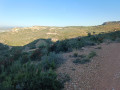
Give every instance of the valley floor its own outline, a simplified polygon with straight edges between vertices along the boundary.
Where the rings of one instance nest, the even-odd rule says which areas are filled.
[[[63,64],[57,69],[57,73],[64,73],[69,75],[70,77],[70,81],[65,83],[65,87],[64,90],[120,90],[120,43],[114,43],[106,44],[108,43],[104,43],[96,46],[86,47],[81,50],[78,51],[74,50],[73,52],[67,53],[66,53],[63,55],[66,60],[67,61]],[[76,59],[73,57],[69,57],[71,56],[75,53],[77,52],[80,55],[84,54],[86,55],[90,53],[91,51],[95,51],[97,54],[98,55],[94,57],[90,63],[84,64],[77,64],[77,65],[73,63],[73,59],[74,60]],[[98,50],[98,47],[101,47],[101,49],[99,48]]]

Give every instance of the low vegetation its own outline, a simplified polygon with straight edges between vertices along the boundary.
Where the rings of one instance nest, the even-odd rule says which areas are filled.
[[[77,59],[73,61],[73,63],[78,64],[85,64],[91,61],[89,60],[91,59],[83,58],[84,59],[77,58]]]
[[[97,55],[96,52],[92,51],[91,51],[87,57],[90,59]]]
[[[23,64],[25,65],[20,64],[20,63],[18,60],[17,62],[13,62],[15,63],[11,65],[9,69],[5,70],[3,65],[2,67],[2,71],[0,75],[0,89],[3,90],[59,90],[63,87],[61,83],[57,80],[57,76],[55,72],[51,69],[50,69],[47,71],[46,72],[42,71],[41,66],[40,64],[36,65],[29,63]]]
[[[97,55],[96,52],[92,51],[87,55],[86,56],[84,55],[79,55],[79,57],[76,57],[78,58],[74,60],[73,63],[78,64],[85,64],[91,61],[92,58]]]
[[[78,53],[74,53],[73,56],[74,57],[78,57]]]
[[[64,61],[60,55],[53,52],[49,52],[49,50],[44,47],[39,47],[41,48],[34,50],[36,51],[28,52],[23,52],[24,48],[25,47],[14,47],[10,50],[7,48],[6,48],[2,51],[10,51],[5,53],[9,55],[7,56],[0,57],[3,59],[0,62],[0,90],[60,90],[63,88],[63,84],[64,84],[62,80],[58,80],[57,73],[56,75],[55,69],[61,65]],[[45,55],[44,50],[49,53],[46,53]],[[5,45],[1,44],[1,48],[2,47]]]

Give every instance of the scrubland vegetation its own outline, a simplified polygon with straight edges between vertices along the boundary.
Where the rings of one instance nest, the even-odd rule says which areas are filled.
[[[96,45],[107,41],[114,42],[119,42],[120,38],[120,27],[118,23],[117,24],[112,23],[112,25],[107,24],[99,26],[89,27],[66,27],[62,29],[64,30],[56,30],[59,35],[54,37],[58,38],[58,41],[54,42],[50,41],[52,40],[46,38],[52,38],[52,36],[47,37],[46,34],[47,30],[48,29],[39,31],[40,30],[35,30],[34,32],[31,30],[23,30],[16,32],[8,32],[0,33],[0,43],[1,41],[0,48],[0,90],[61,90],[63,87],[64,82],[70,79],[69,76],[63,75],[61,80],[58,76],[55,71],[61,64],[65,62],[64,58],[63,58],[62,54],[66,52],[70,52],[74,49],[80,50],[82,47]],[[83,55],[79,55],[76,53],[72,56],[78,58],[72,63],[77,63],[84,64],[90,62],[90,59],[97,55],[94,51],[85,56]],[[85,31],[86,34],[82,35]],[[42,43],[39,42],[43,41],[42,42]]]
[[[87,55],[79,55],[76,53],[75,52],[73,56],[77,58],[73,61],[73,63],[78,64],[85,64],[91,61],[91,60],[95,55],[96,57],[96,52],[92,51]]]

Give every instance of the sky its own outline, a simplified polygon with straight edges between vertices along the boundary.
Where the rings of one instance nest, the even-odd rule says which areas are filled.
[[[120,0],[0,0],[0,26],[32,26],[36,25],[43,26],[90,26],[99,25],[107,21],[120,21]]]

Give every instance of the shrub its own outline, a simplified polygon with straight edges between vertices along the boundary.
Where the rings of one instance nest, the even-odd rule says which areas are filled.
[[[41,53],[41,49],[36,49],[32,54],[30,57],[31,60],[40,60],[43,54]]]
[[[56,51],[59,52],[61,51],[62,52],[67,52],[68,51],[67,40],[65,41],[60,42],[57,44]]]
[[[85,41],[82,37],[80,41],[79,41],[76,39],[69,40],[68,45],[69,48],[74,49],[79,49],[85,45]]]
[[[98,48],[94,48],[97,49],[102,49],[102,47],[96,47]]]
[[[92,36],[91,35],[91,33],[88,33],[88,37]]]
[[[114,41],[118,38],[120,38],[120,32],[118,31],[114,32],[112,32],[107,35],[109,35],[109,39],[113,41]]]
[[[85,58],[81,59],[77,58],[79,59],[74,60],[73,63],[78,64],[85,64],[91,61],[90,60],[90,59]]]
[[[74,53],[73,56],[74,57],[78,57],[78,53]]]
[[[30,49],[35,49],[37,47],[35,45],[31,45]]]
[[[78,57],[83,58],[87,57],[84,55],[78,55]]]
[[[64,60],[60,54],[56,54],[53,52],[52,52],[48,55],[46,55],[41,58],[42,62],[41,60],[42,67],[46,70],[47,69],[53,68],[54,69],[60,66],[64,61]],[[51,68],[51,66],[52,66],[52,67]]]
[[[96,57],[96,52],[92,51],[93,52],[90,52],[88,56],[83,55],[79,55],[80,58],[77,58],[77,59],[73,61],[73,63],[78,64],[85,64],[91,61],[90,59],[94,57],[95,55]]]
[[[85,42],[85,46],[94,46],[96,44],[94,42],[87,40]]]
[[[58,76],[58,80],[62,83],[69,82],[70,80],[70,76],[68,74],[64,73],[59,73]]]
[[[51,60],[51,62],[47,60],[43,60],[41,63],[42,67],[44,70],[55,69],[56,67],[56,66],[55,62]]]
[[[8,50],[10,48],[8,46],[1,43],[0,44],[0,51],[3,50]]]
[[[28,53],[23,53],[21,57],[21,63],[23,64],[28,62],[29,60],[29,58]]]
[[[104,37],[100,34],[98,35],[94,35],[90,37],[90,40],[96,43],[102,43],[104,39]]]
[[[49,70],[45,72],[41,71],[41,67],[38,63],[38,65],[34,65],[29,63],[23,65],[19,63],[21,62],[17,62],[13,64],[10,68],[10,69],[9,73],[5,72],[4,71],[1,75],[0,73],[0,89],[3,90],[61,90],[62,87],[63,89],[63,84],[57,80],[57,76],[55,72],[51,70]]]
[[[97,55],[96,52],[92,51],[91,51],[88,56],[89,59],[92,58]]]
[[[3,66],[4,66],[5,69],[9,67],[14,61],[15,60],[11,57],[9,57],[1,61],[0,62],[0,69],[2,65]]]
[[[21,54],[21,50],[18,50],[14,52],[13,58],[14,60],[18,60],[20,58]]]

